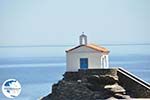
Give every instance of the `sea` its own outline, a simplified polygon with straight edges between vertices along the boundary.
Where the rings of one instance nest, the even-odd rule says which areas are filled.
[[[51,93],[52,85],[62,79],[64,74],[66,70],[66,63],[65,50],[66,50],[72,47],[70,46],[0,46],[0,86],[2,89],[2,85],[5,80],[10,79],[17,79],[20,83],[22,88],[21,92],[19,96],[14,98],[13,100],[38,100],[42,97],[47,95]],[[104,45],[104,47],[109,48],[110,52],[109,59],[110,67],[121,67],[125,69],[147,82],[150,83],[150,45],[148,44],[129,44],[131,45],[125,44],[123,44],[118,45]],[[11,100],[3,95],[1,88],[0,90],[0,100]]]

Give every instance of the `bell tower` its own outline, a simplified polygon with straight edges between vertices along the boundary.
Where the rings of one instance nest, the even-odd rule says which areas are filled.
[[[82,31],[82,35],[80,35],[79,39],[80,45],[87,45],[87,36],[83,34],[85,33],[83,32]]]

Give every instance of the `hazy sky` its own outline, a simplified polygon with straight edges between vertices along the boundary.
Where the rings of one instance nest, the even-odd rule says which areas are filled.
[[[78,44],[78,37],[83,30],[87,35],[89,41],[99,43],[97,44],[104,43],[141,43],[150,42],[150,0],[0,0],[0,45],[34,45],[45,44],[43,45],[52,44]]]

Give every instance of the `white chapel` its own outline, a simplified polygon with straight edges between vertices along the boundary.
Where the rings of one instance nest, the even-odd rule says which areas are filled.
[[[86,70],[87,69],[97,69],[108,68],[109,66],[109,58],[107,57],[109,57],[108,53],[109,55],[109,50],[106,48],[99,46],[98,46],[94,44],[88,44],[87,40],[87,36],[83,34],[79,37],[79,45],[66,51],[66,55],[67,67],[67,72],[75,72],[79,70],[80,69]]]

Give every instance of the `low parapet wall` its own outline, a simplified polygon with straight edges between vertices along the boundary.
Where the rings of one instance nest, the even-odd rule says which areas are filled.
[[[117,69],[115,68],[112,68],[108,69],[91,69],[85,70],[79,69],[79,73],[82,74],[95,75],[93,74],[104,75],[109,75],[116,76],[117,74]]]
[[[149,83],[145,82],[142,80],[138,78],[132,74],[125,70],[121,68],[118,68],[118,72],[117,72],[119,79],[119,84],[125,88],[127,93],[128,94],[132,97],[137,98],[150,98],[150,87]]]

